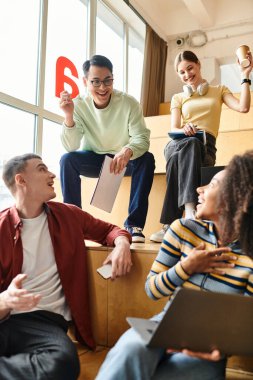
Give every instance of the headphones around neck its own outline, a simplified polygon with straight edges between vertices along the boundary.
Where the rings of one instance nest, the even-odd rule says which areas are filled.
[[[207,83],[206,81],[200,84],[199,84],[196,90],[197,93],[201,96],[205,95],[207,93],[209,86],[208,81]],[[184,85],[183,88],[183,90],[185,94],[187,97],[191,97],[195,91],[194,91],[190,85]]]

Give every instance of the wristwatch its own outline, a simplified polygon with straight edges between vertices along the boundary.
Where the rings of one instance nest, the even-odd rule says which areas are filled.
[[[250,86],[251,84],[251,80],[246,78],[242,80],[241,84],[245,83],[249,83]]]

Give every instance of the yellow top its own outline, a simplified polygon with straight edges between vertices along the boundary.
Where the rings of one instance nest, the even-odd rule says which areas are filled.
[[[200,95],[196,92],[190,97],[184,93],[180,93],[176,94],[172,97],[171,106],[171,110],[174,108],[179,108],[181,112],[182,120],[182,128],[186,123],[190,122],[196,125],[198,129],[204,130],[212,135],[216,138],[217,137],[219,128],[221,111],[223,100],[223,95],[231,92],[227,87],[222,85],[214,86],[209,85],[208,92],[204,95]]]

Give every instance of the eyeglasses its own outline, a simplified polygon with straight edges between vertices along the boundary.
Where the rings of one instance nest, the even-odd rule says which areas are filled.
[[[90,81],[94,88],[95,87],[100,87],[102,83],[106,86],[111,86],[113,82],[114,79],[112,78],[108,78],[103,80],[102,81],[97,79],[93,80],[90,80]]]

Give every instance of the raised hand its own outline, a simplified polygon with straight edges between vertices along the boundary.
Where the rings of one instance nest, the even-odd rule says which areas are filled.
[[[65,114],[66,118],[69,117],[73,117],[74,108],[74,104],[72,98],[71,100],[70,94],[66,91],[62,91],[60,94],[60,98],[59,103],[60,107],[63,111]]]
[[[186,273],[190,275],[197,273],[208,273],[223,274],[225,273],[224,268],[232,268],[236,265],[230,261],[234,261],[238,258],[229,252],[231,252],[230,248],[226,247],[221,247],[210,250],[205,250],[205,243],[201,243],[200,245],[193,249],[187,257],[181,261],[181,264]]]
[[[0,296],[0,312],[7,310],[8,313],[12,310],[21,311],[28,311],[32,309],[37,305],[41,298],[41,294],[34,294],[26,290],[23,286],[23,281],[27,278],[27,274],[18,274],[12,281],[6,291],[2,292]]]

